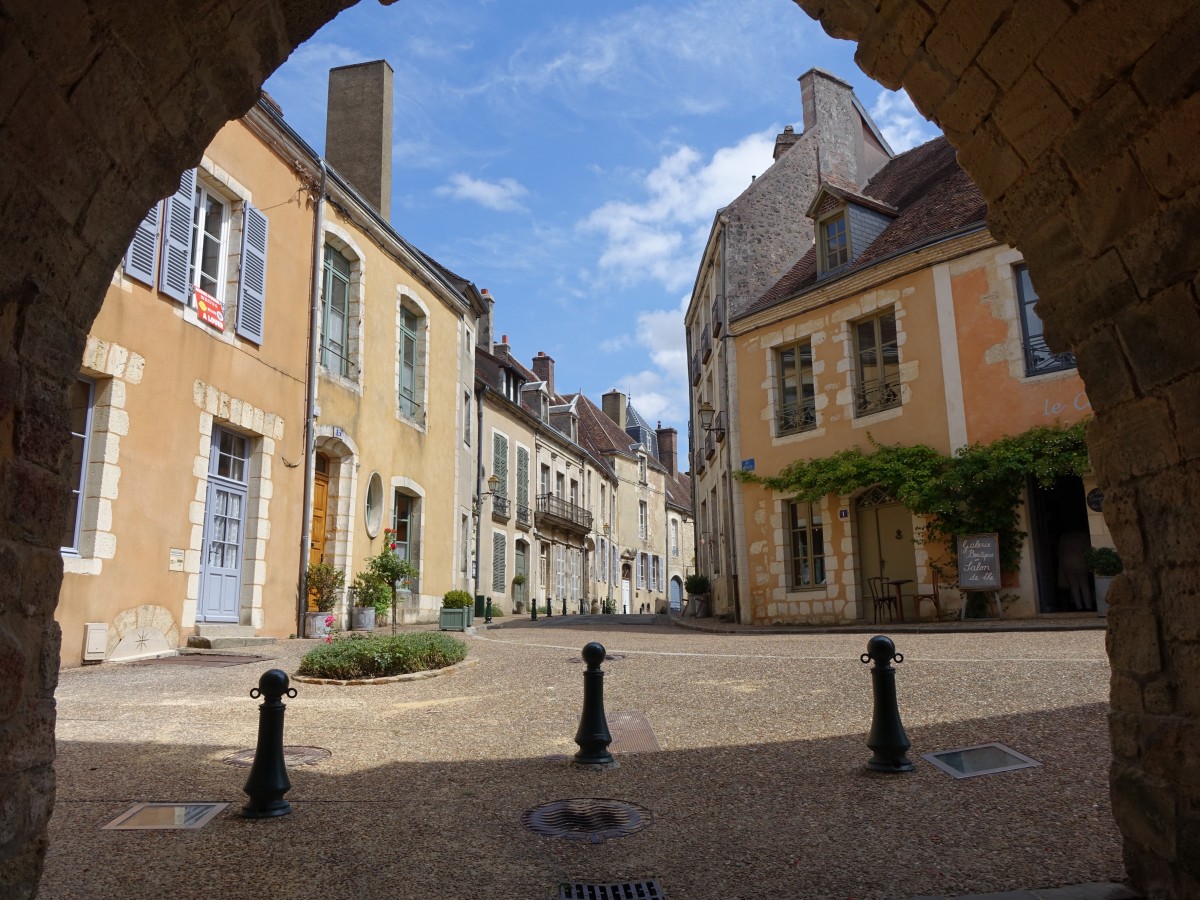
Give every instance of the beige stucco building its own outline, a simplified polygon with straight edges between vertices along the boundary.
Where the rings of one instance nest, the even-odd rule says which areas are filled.
[[[266,97],[243,118],[224,127],[176,193],[150,210],[116,273],[90,334],[79,377],[72,390],[73,511],[63,542],[64,587],[57,617],[63,631],[62,662],[67,665],[167,652],[192,640],[286,637],[302,630],[299,586],[305,561],[326,561],[346,570],[348,581],[383,544],[385,527],[396,529],[398,551],[414,559],[422,573],[404,616],[432,620],[444,591],[467,584],[454,562],[463,552],[460,516],[469,513],[473,488],[457,448],[464,445],[473,378],[474,334],[483,302],[476,291],[410,246],[387,222],[384,196],[367,197],[352,185],[374,164],[343,151],[343,174],[318,158]],[[309,331],[316,324],[314,377],[310,380]],[[336,612],[340,625],[348,622],[344,597]],[[338,153],[337,137],[327,136],[331,155]],[[377,77],[384,63],[361,67]]]

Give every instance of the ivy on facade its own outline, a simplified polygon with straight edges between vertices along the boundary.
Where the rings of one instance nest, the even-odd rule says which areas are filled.
[[[1084,421],[1070,426],[1045,425],[989,443],[967,445],[948,456],[926,445],[883,445],[871,440],[870,452],[854,447],[823,458],[795,460],[776,475],[765,476],[743,471],[736,473],[744,482],[757,483],[770,489],[794,495],[797,500],[813,502],[828,494],[848,495],[865,488],[880,486],[911,512],[925,518],[925,542],[946,544],[953,558],[955,535],[996,532],[999,536],[1001,569],[1014,572],[1019,566],[1021,542],[1026,535],[1018,527],[1022,493],[1030,476],[1040,486],[1050,488],[1061,475],[1081,475],[1089,470]]]

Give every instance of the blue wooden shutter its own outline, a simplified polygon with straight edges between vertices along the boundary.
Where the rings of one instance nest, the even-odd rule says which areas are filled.
[[[193,214],[195,202],[196,170],[184,172],[178,191],[165,200],[163,222],[163,248],[159,281],[159,290],[181,303],[187,303],[191,287],[189,273],[192,251]]]
[[[241,252],[241,270],[237,303],[236,330],[239,335],[259,344],[263,342],[268,221],[262,212],[246,203],[244,207],[243,236]]]
[[[139,225],[125,256],[123,264],[125,273],[128,277],[153,287],[157,260],[158,232],[161,204],[156,202]]]

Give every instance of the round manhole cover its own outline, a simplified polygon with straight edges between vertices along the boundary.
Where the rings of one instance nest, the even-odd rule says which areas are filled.
[[[307,746],[284,746],[283,750],[285,766],[289,767],[307,765],[315,765],[331,757],[331,751],[323,748]],[[239,751],[225,758],[224,762],[235,766],[250,767],[253,762],[256,750],[252,748]]]
[[[617,654],[607,654],[602,662],[616,661],[625,659],[625,655],[621,654]],[[582,663],[584,660],[579,655],[568,659],[569,662],[574,663]]]
[[[583,798],[554,801],[525,811],[522,816],[522,825],[538,835],[584,841],[594,844],[632,834],[645,828],[653,820],[650,811],[636,804],[608,799],[594,798]]]

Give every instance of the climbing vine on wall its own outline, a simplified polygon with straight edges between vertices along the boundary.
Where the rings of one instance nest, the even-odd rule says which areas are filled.
[[[991,443],[967,445],[949,457],[926,445],[882,445],[872,440],[869,453],[857,447],[822,458],[797,460],[772,477],[744,471],[737,473],[742,480],[794,495],[798,500],[815,501],[827,494],[849,494],[878,484],[913,513],[926,518],[926,541],[945,541],[954,554],[953,535],[996,532],[1000,537],[1001,568],[1012,572],[1019,567],[1021,542],[1026,534],[1018,529],[1020,499],[1028,477],[1032,476],[1040,486],[1049,487],[1062,475],[1080,475],[1088,470],[1084,422],[1070,426],[1048,425],[1035,427],[1019,435],[1003,437]]]

